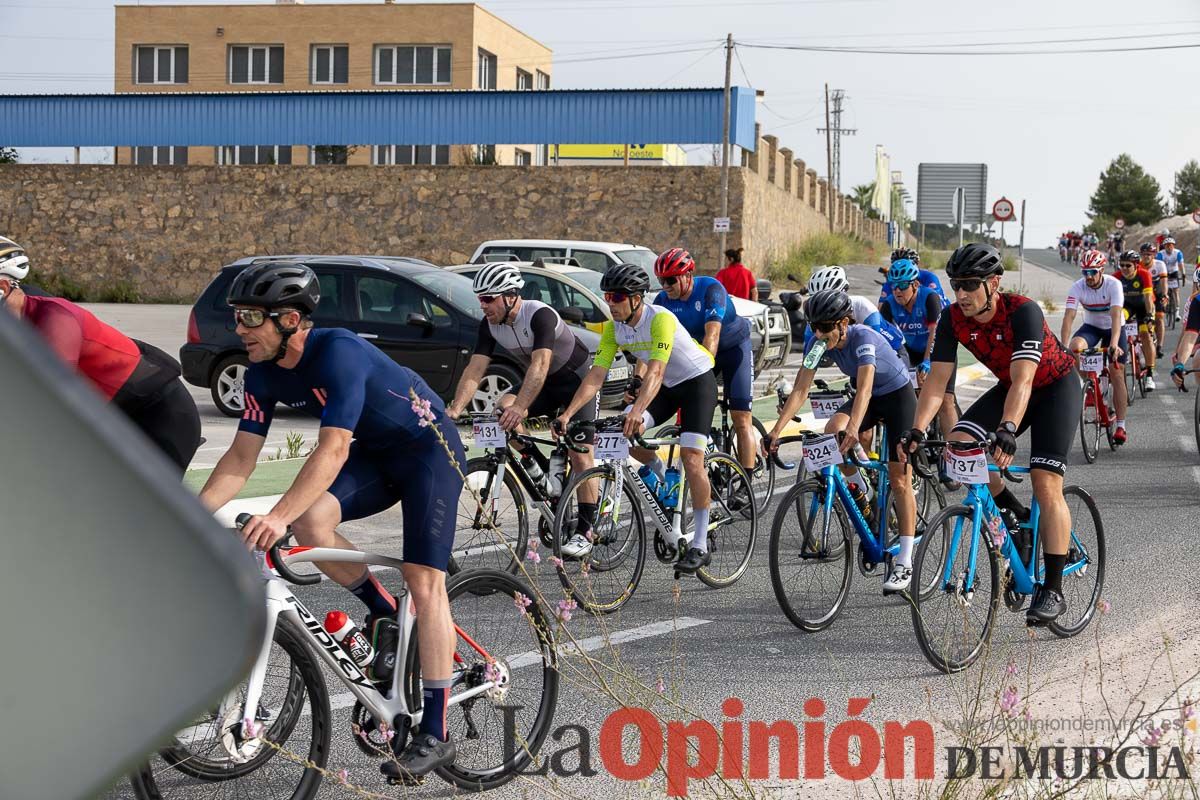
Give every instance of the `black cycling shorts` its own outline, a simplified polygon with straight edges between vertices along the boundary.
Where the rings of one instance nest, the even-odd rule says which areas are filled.
[[[1129,320],[1134,321],[1140,326],[1149,324],[1153,322],[1154,314],[1144,296],[1139,294],[1137,296],[1125,295],[1125,309],[1128,313]]]
[[[571,371],[548,375],[542,388],[528,410],[530,417],[544,416],[555,417],[568,406],[582,383],[582,379],[576,372]],[[571,419],[572,422],[593,421],[597,418],[598,412],[599,393],[596,398],[579,409]],[[521,385],[516,385],[508,392],[515,397],[520,393]]]
[[[680,383],[673,387],[662,386],[647,408],[648,414],[657,426],[669,421],[678,411],[680,415],[680,432],[709,436],[717,403],[717,381],[714,373],[709,370],[689,380]]]
[[[125,414],[180,470],[181,475],[187,468],[201,443],[201,423],[198,411],[192,396],[180,379],[176,378],[157,390],[156,395],[134,409],[122,409]]]
[[[899,462],[894,443],[912,428],[917,404],[915,390],[907,384],[896,391],[881,395],[873,395],[868,402],[868,407],[863,423],[863,430],[870,430],[877,423],[882,422],[886,430],[888,442],[888,451],[886,460],[891,463]],[[852,415],[853,399],[849,399],[839,408],[837,413]]]
[[[1031,469],[1042,469],[1064,476],[1070,450],[1077,430],[1083,399],[1082,384],[1076,370],[1072,369],[1070,373],[1043,387],[1033,389],[1024,416],[1018,429],[1018,437],[1027,430],[1031,431],[1029,465]],[[964,414],[953,430],[965,433],[982,441],[998,427],[1002,419],[1008,387],[998,383],[982,395]]]
[[[910,366],[917,367],[921,364],[924,358],[924,351],[911,348],[906,344],[904,349],[908,357]],[[957,372],[957,363],[952,361],[952,368],[950,376],[948,380],[944,394],[951,395],[955,394],[955,387]]]

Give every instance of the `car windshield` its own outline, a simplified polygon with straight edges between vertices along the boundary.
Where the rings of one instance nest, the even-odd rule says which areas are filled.
[[[651,282],[651,290],[656,292],[661,289],[661,285],[654,274],[654,265],[657,257],[652,251],[645,249],[629,249],[629,250],[614,251],[614,255],[624,263],[632,263],[640,265],[646,270]]]
[[[471,317],[478,320],[483,318],[483,314],[472,288],[471,280],[460,274],[437,270],[415,272],[411,277],[414,281],[457,309]]]

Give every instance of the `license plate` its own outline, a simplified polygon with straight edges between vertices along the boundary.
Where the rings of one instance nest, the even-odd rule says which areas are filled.
[[[827,467],[843,463],[843,459],[839,449],[835,433],[816,437],[805,442],[803,446],[803,458],[806,468],[811,472],[818,471]]]
[[[1085,355],[1080,357],[1080,367],[1081,371],[1091,373],[1098,373],[1102,371],[1104,367],[1104,355],[1102,354]]]
[[[988,482],[988,473],[986,456],[983,450],[979,448],[969,450],[945,451],[944,459],[947,474],[952,478],[963,484],[983,484]]]
[[[810,402],[815,419],[827,419],[833,416],[841,406],[844,401],[844,397],[840,394],[812,394],[810,397]]]
[[[608,373],[608,380],[616,381],[619,380],[627,380],[629,376],[629,369],[628,365],[623,367],[618,367],[610,369]]]
[[[778,346],[773,346],[768,349],[766,355],[766,359],[773,359],[779,357],[781,354],[783,349],[782,344]]]
[[[486,448],[504,448],[507,442],[505,433],[501,428],[497,420],[488,422],[474,422],[473,427],[473,438],[477,447]]]
[[[621,432],[603,432],[595,434],[595,457],[600,460],[607,461],[625,461],[629,454],[629,441]]]

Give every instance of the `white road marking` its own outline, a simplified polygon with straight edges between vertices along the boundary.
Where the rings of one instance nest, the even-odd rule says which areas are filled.
[[[1175,405],[1177,401],[1175,397],[1168,393],[1161,394],[1161,398],[1164,403],[1168,405]]]
[[[1167,412],[1167,416],[1173,425],[1178,426],[1183,426],[1185,422],[1182,414],[1176,411]]]
[[[1200,466],[1193,466],[1190,470],[1192,476],[1194,481],[1200,486]]]
[[[1196,447],[1195,443],[1192,437],[1181,435],[1179,435],[1178,440],[1181,450],[1188,452],[1194,451]]]

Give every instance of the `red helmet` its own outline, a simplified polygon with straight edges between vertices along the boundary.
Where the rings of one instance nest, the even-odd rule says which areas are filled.
[[[1108,262],[1107,256],[1102,252],[1098,250],[1090,250],[1083,254],[1080,260],[1080,270],[1095,269],[1103,270]]]
[[[688,251],[682,248],[676,247],[665,251],[657,258],[654,269],[655,275],[660,278],[684,275],[695,270],[695,263]]]

